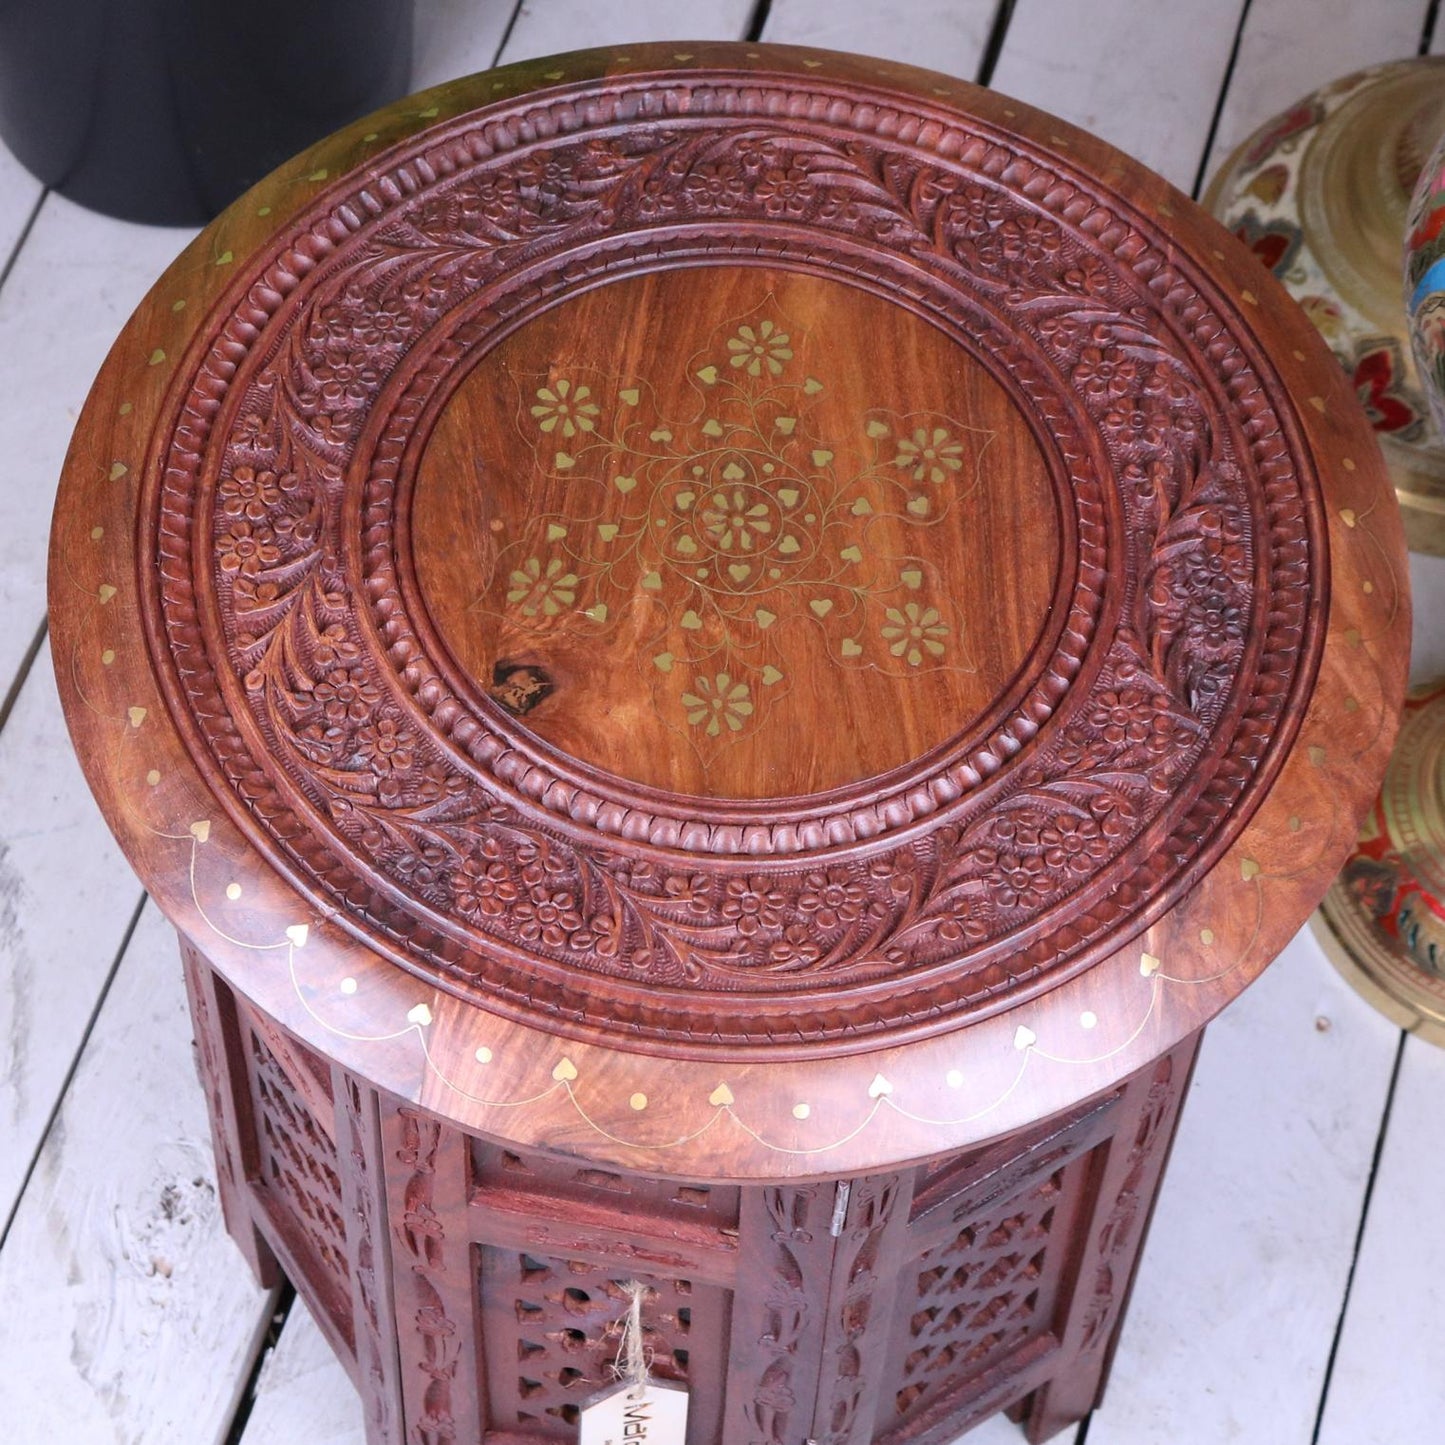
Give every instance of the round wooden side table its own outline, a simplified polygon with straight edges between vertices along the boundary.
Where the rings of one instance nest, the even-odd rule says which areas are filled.
[[[1095,1404],[1202,1027],[1301,925],[1353,841],[1397,727],[1409,623],[1400,519],[1360,407],[1311,326],[1242,246],[1156,176],[1077,129],[970,85],[896,65],[794,49],[695,44],[570,55],[483,75],[418,96],[329,139],[240,200],[186,250],[131,320],[95,383],[68,460],[53,533],[51,626],[68,719],[95,793],[137,869],[180,932],[229,1228],[264,1279],[280,1264],[314,1308],[363,1393],[373,1445],[573,1440],[580,1406],[606,1383],[633,1281],[655,1376],[687,1387],[690,1445],[942,1440],[1005,1408],[1039,1441]]]

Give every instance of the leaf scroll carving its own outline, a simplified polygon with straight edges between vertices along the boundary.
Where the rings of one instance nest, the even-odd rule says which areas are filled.
[[[190,745],[257,844],[411,968],[513,1015],[691,1047],[765,1041],[828,1044],[926,1021],[935,1027],[1060,968],[1076,968],[1169,903],[1189,871],[1219,852],[1281,755],[1290,698],[1310,683],[1319,629],[1307,612],[1320,511],[1245,326],[1159,228],[1067,163],[950,111],[903,130],[904,112],[820,78],[735,79],[703,73],[527,102],[398,146],[369,177],[340,182],[253,264],[252,288],[182,384],[181,417],[156,486],[157,638],[191,717]],[[700,800],[640,794],[536,750],[495,703],[471,695],[429,651],[397,568],[396,523],[417,431],[474,355],[564,289],[661,266],[725,261],[745,250],[751,262],[819,269],[874,288],[946,328],[1046,429],[1073,546],[1072,579],[1036,668],[1000,716],[897,776],[738,816]],[[225,655],[219,667],[196,623],[203,602],[222,617]],[[745,991],[758,1005],[723,1015],[698,995]],[[847,994],[886,980],[888,1000],[853,1007]]]

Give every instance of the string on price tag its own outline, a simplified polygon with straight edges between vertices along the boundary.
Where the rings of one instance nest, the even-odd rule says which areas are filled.
[[[629,1298],[629,1308],[620,1323],[622,1338],[614,1367],[619,1383],[589,1400],[580,1412],[580,1445],[685,1445],[688,1399],[684,1387],[652,1379],[641,1313],[648,1287],[634,1280],[624,1286]]]

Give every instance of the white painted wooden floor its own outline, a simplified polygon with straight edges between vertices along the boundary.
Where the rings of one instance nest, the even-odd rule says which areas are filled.
[[[0,147],[0,682],[0,1290],[0,1445],[361,1445],[359,1408],[302,1307],[286,1312],[274,1350],[264,1346],[277,1304],[254,1288],[221,1228],[173,943],[107,836],[68,751],[44,638],[44,557],[51,496],[67,439],[94,371],[126,315],[186,236],[97,218],[42,190]],[[1092,1445],[1441,1445],[1445,1440],[1445,1054],[1403,1037],[1339,982],[1307,932],[1210,1031],[1105,1405],[1076,1436]],[[561,49],[659,38],[744,37],[859,50],[975,77],[1098,132],[1191,191],[1236,141],[1307,88],[1365,64],[1445,46],[1436,0],[891,0],[529,0],[417,0],[417,84]],[[1445,671],[1445,563],[1417,562],[1417,676]],[[1019,1438],[1005,1422],[989,1422],[969,1440],[996,1445]]]

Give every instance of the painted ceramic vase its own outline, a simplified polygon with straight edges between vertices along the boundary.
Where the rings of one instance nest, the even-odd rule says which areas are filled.
[[[1399,738],[1377,800],[1354,850],[1324,900],[1314,922],[1319,939],[1341,972],[1361,993],[1397,1023],[1445,1046],[1445,684],[1444,680],[1413,693],[1408,700]]]
[[[1401,248],[1416,182],[1445,127],[1445,56],[1380,65],[1344,77],[1306,96],[1257,131],[1227,159],[1210,184],[1204,203],[1268,265],[1310,316],[1345,368],[1375,429],[1400,499],[1411,548],[1445,556],[1445,426],[1432,417],[1427,392],[1411,351],[1409,326],[1401,297]],[[1416,313],[1445,359],[1445,267],[1433,264],[1445,254],[1445,184],[1438,161],[1429,168],[1433,183],[1421,207],[1424,233],[1435,227],[1432,242],[1420,248],[1420,269],[1433,275],[1434,305]],[[1427,358],[1425,371],[1441,363]]]
[[[1416,364],[1438,432],[1445,436],[1445,135],[1442,136],[1418,180],[1408,215],[1405,243],[1405,275],[1404,298]]]

